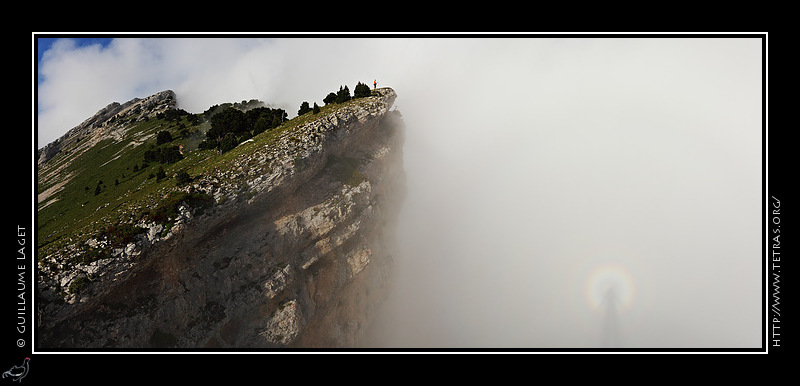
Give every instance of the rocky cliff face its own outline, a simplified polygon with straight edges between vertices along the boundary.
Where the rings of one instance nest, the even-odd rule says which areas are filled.
[[[147,230],[134,241],[114,251],[110,258],[79,265],[53,275],[44,270],[37,300],[39,348],[235,348],[354,347],[386,293],[392,257],[393,223],[403,197],[404,179],[402,164],[403,125],[399,112],[389,111],[397,94],[385,87],[360,103],[350,105],[320,119],[311,120],[267,147],[252,146],[230,165],[203,176],[184,189],[213,196],[215,204],[203,210],[184,204],[170,229],[146,221],[137,225]],[[92,284],[80,294],[62,298],[52,292],[89,276]],[[105,241],[93,239],[89,242],[102,245]]]

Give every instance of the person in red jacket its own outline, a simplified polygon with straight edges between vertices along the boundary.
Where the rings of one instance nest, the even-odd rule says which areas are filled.
[[[374,79],[374,89],[376,89],[377,83],[376,79],[375,81]]]

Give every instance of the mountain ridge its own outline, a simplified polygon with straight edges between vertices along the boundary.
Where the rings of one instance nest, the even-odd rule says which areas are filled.
[[[99,232],[81,231],[81,235],[65,235],[40,245],[38,260],[42,279],[38,285],[44,301],[38,311],[45,327],[45,346],[90,346],[100,338],[106,348],[120,341],[96,336],[85,338],[61,336],[66,327],[85,317],[102,326],[109,322],[89,315],[99,310],[108,313],[109,302],[136,287],[146,273],[154,269],[162,280],[167,259],[218,259],[211,266],[229,267],[231,256],[194,256],[172,257],[176,250],[201,245],[214,251],[229,249],[228,242],[216,232],[230,222],[248,221],[253,215],[271,219],[254,226],[270,226],[269,242],[252,245],[249,239],[239,241],[257,254],[268,253],[283,265],[270,262],[258,280],[266,280],[267,299],[279,297],[287,277],[308,275],[323,263],[349,272],[346,283],[371,266],[379,267],[377,255],[387,255],[385,248],[350,241],[359,233],[364,240],[383,240],[382,225],[370,231],[361,225],[378,221],[392,223],[390,214],[396,210],[395,199],[380,198],[398,196],[402,190],[388,191],[381,186],[394,186],[404,180],[393,169],[401,169],[399,142],[402,138],[400,113],[389,111],[397,95],[391,88],[374,89],[371,96],[325,109],[319,114],[307,114],[246,141],[224,155],[210,150],[188,151],[176,165],[162,165],[171,174],[160,182],[127,175],[121,184],[129,193],[98,207],[95,212],[106,212],[104,218],[115,217]],[[105,135],[93,144],[109,148],[105,153],[120,158],[103,161],[107,164],[122,163],[120,154],[145,146],[155,132],[171,125],[154,118],[174,104],[174,92],[166,98],[143,99],[121,105],[111,104],[84,122],[61,143],[67,144],[78,135]],[[316,321],[304,316],[290,340],[275,338],[286,334],[249,331],[237,339],[226,339],[225,345],[284,347],[302,341],[300,331]],[[162,326],[127,341],[124,346],[148,346],[167,330]],[[197,347],[207,332],[194,331],[191,337],[176,331],[169,332],[181,347]],[[324,287],[305,288],[305,298],[285,299],[308,316],[320,301],[309,302],[309,293]],[[113,147],[108,134],[118,132],[118,139],[139,136],[138,146],[120,143]],[[153,190],[132,209],[126,200],[139,191]],[[148,99],[156,110],[128,114]],[[129,120],[127,133],[108,121],[114,118]],[[214,301],[234,313],[230,295]],[[97,198],[114,189],[106,184],[97,184]],[[180,171],[188,171],[191,178],[185,183],[176,182]],[[117,320],[145,316],[111,312]],[[89,188],[83,196],[91,210],[93,199]],[[325,260],[338,249],[342,249],[340,259]],[[58,156],[53,156],[40,165],[61,162]],[[183,279],[183,287],[196,280],[195,276]],[[230,277],[241,277],[243,272],[233,269]],[[263,208],[282,208],[276,212]],[[62,165],[53,170],[68,170]],[[217,245],[208,240],[223,240]],[[374,210],[384,207],[382,215]],[[180,270],[169,275],[183,275]],[[86,148],[80,155],[89,156]]]
[[[96,129],[102,128],[108,125],[110,119],[115,118],[124,119],[129,111],[137,106],[145,109],[145,114],[141,118],[154,115],[167,109],[174,108],[177,104],[177,97],[174,91],[170,90],[165,90],[143,98],[134,98],[124,103],[112,102],[76,126],[69,130],[63,135],[37,150],[37,165],[41,166],[59,153],[64,145],[74,142],[75,138],[91,134]]]

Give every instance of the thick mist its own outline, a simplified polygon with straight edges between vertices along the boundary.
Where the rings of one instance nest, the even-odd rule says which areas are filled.
[[[533,36],[529,38],[258,39],[232,40],[160,39],[115,41],[107,51],[136,71],[130,85],[114,85],[141,96],[169,88],[176,91],[182,108],[198,113],[215,103],[257,98],[295,112],[302,101],[317,102],[343,84],[353,88],[357,81],[395,88],[406,125],[403,166],[407,176],[407,192],[398,223],[393,290],[365,347],[392,348],[600,348],[760,348],[762,332],[761,208],[762,176],[762,54],[761,39],[549,38]],[[61,89],[55,58],[48,69],[49,83],[39,87],[40,97],[54,107],[67,93],[46,92]],[[67,52],[52,56],[69,65]]]
[[[408,124],[404,153],[409,192],[399,223],[400,252],[394,291],[377,338],[371,344],[378,347],[461,348],[752,348],[761,346],[762,275],[760,258],[761,136],[761,49],[759,40],[626,39],[491,39],[430,42],[428,72],[417,81],[398,84],[398,104]],[[599,307],[592,299],[617,285],[627,291],[625,307]],[[593,274],[613,265],[621,273],[601,285],[590,282]]]

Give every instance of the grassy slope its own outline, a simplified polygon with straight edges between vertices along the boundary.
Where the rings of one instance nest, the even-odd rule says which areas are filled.
[[[255,136],[253,140],[221,155],[212,150],[195,150],[198,142],[197,135],[187,139],[176,139],[168,145],[185,145],[184,159],[174,164],[162,165],[168,178],[158,181],[147,176],[158,171],[159,163],[152,163],[146,168],[133,172],[134,165],[141,166],[145,151],[155,144],[155,134],[162,130],[169,130],[174,138],[178,137],[177,122],[173,123],[155,119],[135,124],[127,133],[123,141],[104,140],[85,152],[68,167],[59,172],[63,175],[71,173],[75,176],[54,197],[58,198],[45,207],[40,204],[37,216],[37,247],[40,251],[39,256],[45,256],[76,241],[90,238],[92,234],[117,222],[130,222],[139,218],[142,212],[154,207],[176,184],[172,176],[180,170],[185,170],[193,177],[207,175],[217,168],[231,168],[237,157],[254,149],[270,145],[282,134],[310,120],[319,118],[336,110],[340,105],[329,105],[321,108],[320,114],[308,113],[290,120],[278,127]],[[208,122],[192,127],[183,118],[182,122],[190,131],[198,131],[201,136],[208,128]],[[102,181],[100,194],[94,195],[98,181]],[[135,142],[148,136],[143,144]],[[358,103],[357,99],[343,104]],[[47,186],[39,186],[40,193]]]

